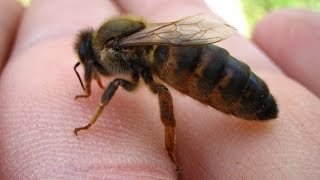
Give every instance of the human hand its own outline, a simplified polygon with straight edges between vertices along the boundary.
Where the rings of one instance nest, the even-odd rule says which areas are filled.
[[[174,1],[170,2],[158,1],[147,3],[141,0],[133,2],[123,1],[112,2],[99,0],[91,1],[42,1],[33,1],[32,6],[24,12],[14,47],[11,51],[11,56],[1,75],[0,86],[0,173],[6,179],[19,179],[28,177],[32,179],[55,178],[75,179],[88,178],[173,179],[178,177],[174,167],[164,149],[163,126],[160,121],[157,98],[143,85],[133,93],[127,93],[120,88],[97,122],[91,129],[76,136],[72,133],[74,128],[86,124],[98,104],[102,91],[94,85],[92,95],[89,99],[74,101],[73,96],[82,92],[72,67],[78,60],[73,51],[72,46],[76,32],[88,26],[98,27],[103,19],[124,12],[144,16],[159,22],[174,20],[201,12],[211,13],[201,1]],[[320,145],[319,99],[311,91],[319,95],[317,63],[317,45],[319,35],[311,36],[308,40],[296,38],[295,44],[279,38],[288,35],[287,31],[269,30],[273,28],[283,27],[281,22],[289,23],[285,17],[289,12],[268,18],[257,27],[253,38],[257,45],[247,41],[238,34],[218,44],[228,50],[234,57],[249,64],[253,71],[265,80],[274,96],[278,101],[280,113],[279,118],[265,123],[251,122],[228,116],[179,93],[171,88],[177,125],[177,145],[176,154],[183,171],[178,175],[184,179],[284,179],[303,178],[310,179],[319,177]],[[298,24],[306,28],[301,35],[310,34],[310,27],[319,27],[319,15],[310,14],[309,21],[304,20]],[[299,65],[307,69],[311,76],[304,73],[289,74],[298,71],[290,65],[303,60],[306,54],[310,61]],[[279,66],[272,64],[273,59]],[[105,80],[110,83],[112,77]],[[294,51],[297,56],[290,56]],[[279,20],[277,25],[271,25]],[[281,48],[280,52],[273,51]],[[290,76],[284,75],[281,70]],[[261,47],[265,52],[256,47]]]

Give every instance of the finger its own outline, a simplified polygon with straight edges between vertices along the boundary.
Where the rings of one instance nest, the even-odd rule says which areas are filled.
[[[305,10],[294,10],[284,10],[272,13],[266,17],[257,25],[253,34],[253,39],[258,46],[266,52],[269,57],[289,76],[302,84],[319,96],[320,96],[320,82],[318,78],[320,75],[319,66],[320,68],[320,63],[319,59],[320,55],[319,47],[320,41],[320,13],[313,12]]]
[[[262,176],[268,179],[283,177],[288,179],[303,175],[300,170],[307,166],[310,170],[309,177],[317,177],[317,161],[320,160],[317,146],[319,133],[316,129],[320,127],[316,117],[320,115],[318,109],[313,107],[319,107],[319,101],[310,92],[284,76],[279,71],[262,52],[253,45],[239,36],[235,36],[223,41],[220,45],[230,51],[233,56],[248,63],[256,73],[265,79],[278,102],[280,113],[279,118],[268,123],[249,122],[226,115],[210,107],[206,107],[190,98],[183,96],[172,88],[169,90],[173,93],[174,108],[177,124],[177,157],[182,169],[180,177],[184,179],[258,179]],[[201,12],[209,12],[208,8],[200,1],[155,1],[151,4],[144,1],[137,1],[128,4],[124,1],[116,1],[121,8],[127,13],[141,15],[157,21],[175,20],[179,17],[187,16]],[[298,162],[298,166],[288,166],[281,163],[293,161]],[[301,158],[299,152],[306,152],[311,156]],[[285,158],[281,152],[288,154]]]
[[[21,5],[16,1],[4,0],[0,0],[0,27],[1,31],[0,40],[0,74],[2,69],[2,68],[5,63],[7,58],[9,57],[16,33],[20,19],[20,17],[23,11]]]
[[[170,168],[171,160],[165,161],[161,158],[162,147],[157,140],[161,134],[152,130],[158,128],[152,126],[153,113],[150,109],[148,114],[138,114],[144,109],[148,110],[147,99],[136,100],[134,96],[124,93],[120,90],[94,126],[86,132],[81,132],[78,137],[73,134],[74,128],[85,125],[93,114],[102,93],[97,87],[93,89],[93,95],[90,99],[74,101],[73,97],[82,91],[72,67],[78,60],[72,49],[75,32],[88,26],[95,26],[99,24],[106,18],[117,13],[116,9],[110,2],[102,0],[88,1],[83,0],[65,1],[42,1],[35,1],[27,11],[22,23],[15,55],[8,63],[0,81],[0,138],[0,173],[4,179],[18,179],[22,177],[31,177],[35,179],[122,179],[126,178],[137,179],[154,177],[168,179],[174,177],[174,169]]]
[[[117,14],[117,10],[115,6],[110,2],[101,0],[87,1],[78,1],[74,0],[68,1],[56,1],[53,3],[49,3],[46,1],[34,0],[29,8],[25,12],[22,23],[19,29],[17,41],[15,51],[20,51],[25,49],[37,43],[55,38],[60,37],[74,36],[79,30],[88,27],[95,27],[99,25],[106,17],[111,16]]]

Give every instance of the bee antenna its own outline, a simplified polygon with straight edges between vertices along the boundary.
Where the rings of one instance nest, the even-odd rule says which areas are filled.
[[[82,89],[85,90],[83,83],[79,74],[76,69],[80,64],[80,62],[77,62],[74,66],[74,70],[80,82]]]

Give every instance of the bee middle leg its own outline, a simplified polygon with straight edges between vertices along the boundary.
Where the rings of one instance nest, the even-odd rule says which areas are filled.
[[[101,98],[101,101],[99,106],[95,113],[88,124],[86,126],[80,127],[74,129],[74,132],[77,136],[78,131],[82,130],[86,130],[90,128],[96,121],[102,112],[105,106],[108,104],[115,93],[119,86],[123,87],[124,89],[128,91],[132,91],[136,88],[138,84],[138,80],[139,76],[135,76],[134,74],[133,78],[133,82],[128,81],[123,79],[120,79],[118,78],[112,81],[104,92]]]
[[[168,89],[163,85],[153,81],[149,83],[149,84],[151,91],[158,95],[160,110],[161,120],[165,127],[165,143],[166,149],[171,160],[176,166],[176,170],[179,171],[180,167],[177,162],[175,154],[175,143],[176,137],[175,130],[176,122],[174,117],[173,106],[172,97]]]

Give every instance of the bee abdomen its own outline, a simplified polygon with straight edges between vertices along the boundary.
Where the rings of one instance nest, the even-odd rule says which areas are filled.
[[[209,50],[204,50],[201,59],[201,63],[198,67],[200,76],[199,77],[197,86],[199,91],[204,94],[207,94],[206,99],[206,103],[226,113],[234,115],[245,119],[256,120],[264,120],[276,118],[278,112],[276,103],[267,86],[262,79],[261,79],[252,72],[249,66],[229,55],[227,51],[221,48],[214,46],[208,46]]]
[[[246,119],[251,119],[266,120],[276,118],[278,113],[277,105],[275,100],[272,95],[271,95],[267,86],[262,79],[252,72],[251,71],[250,77],[248,80],[246,87],[241,97],[238,101],[239,107],[235,109],[237,114],[241,117],[245,118]]]
[[[183,93],[188,95],[201,102],[209,105],[223,112],[237,116],[246,119],[251,119],[262,120],[275,118],[277,115],[277,106],[265,83],[251,71],[248,65],[234,58],[224,49],[213,45],[201,47],[170,47],[160,46],[156,48],[154,59],[159,77],[171,86]]]
[[[219,93],[219,96],[224,100],[226,104],[235,102],[240,98],[247,83],[250,76],[250,68],[245,64],[231,57],[227,51],[221,48],[214,46],[209,46],[204,48],[200,63],[196,71],[196,75],[199,76],[197,84],[198,89],[203,93],[208,95],[215,95],[215,93]],[[207,97],[209,101],[212,98]]]

